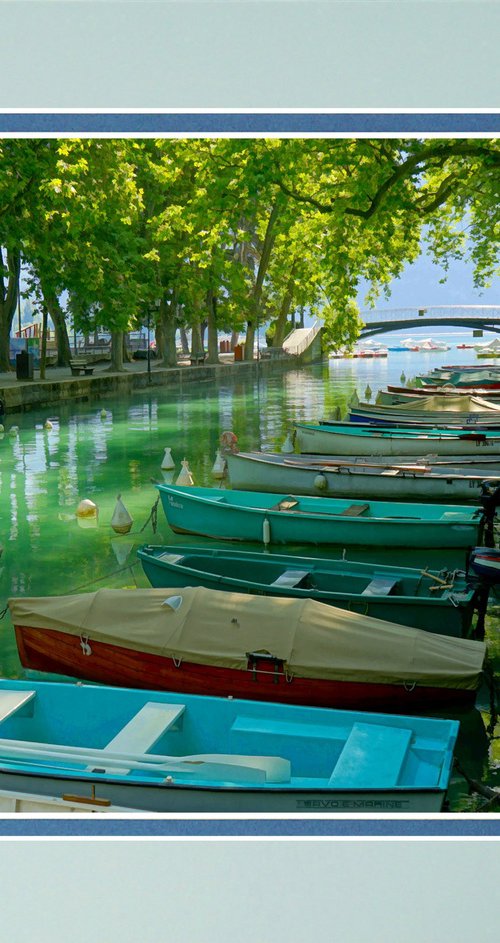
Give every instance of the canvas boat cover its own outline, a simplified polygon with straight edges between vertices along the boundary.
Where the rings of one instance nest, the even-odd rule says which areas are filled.
[[[287,673],[305,678],[382,683],[407,682],[449,688],[473,689],[477,686],[485,654],[485,644],[476,641],[447,637],[349,612],[309,599],[272,598],[189,587],[180,589],[100,590],[94,593],[55,597],[13,598],[9,601],[13,624],[62,632],[121,647],[196,663],[243,670],[248,666],[247,653],[264,652],[283,660]],[[172,608],[164,602],[171,597],[182,597],[179,609]]]
[[[384,406],[399,412],[430,412],[452,412],[457,413],[500,412],[500,404],[489,401],[476,396],[463,395],[446,397],[437,395],[421,396],[415,396],[410,400],[398,402],[399,396],[404,394],[382,393],[377,394],[376,405]],[[367,403],[359,403],[360,407],[373,409],[374,407]]]

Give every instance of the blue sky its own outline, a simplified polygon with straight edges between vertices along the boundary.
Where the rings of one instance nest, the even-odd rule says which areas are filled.
[[[267,841],[130,841],[130,840],[3,841],[0,850],[0,882],[2,889],[2,938],[11,943],[67,943],[209,943],[302,943],[308,939],[353,943],[442,943],[443,937],[461,942],[478,938],[483,943],[497,941],[498,841]]]

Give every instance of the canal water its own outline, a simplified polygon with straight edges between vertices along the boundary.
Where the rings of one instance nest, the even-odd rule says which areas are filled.
[[[0,563],[0,608],[4,608],[8,596],[62,594],[108,587],[117,588],[149,585],[136,561],[136,548],[145,543],[207,543],[205,539],[172,534],[161,511],[150,516],[158,494],[154,484],[164,480],[160,468],[165,448],[170,446],[179,473],[181,460],[187,457],[196,485],[217,485],[210,476],[221,432],[230,430],[237,434],[239,449],[279,450],[295,420],[311,420],[334,415],[338,406],[344,413],[355,391],[364,400],[367,385],[375,396],[378,389],[445,363],[473,363],[474,352],[452,349],[446,353],[390,353],[387,359],[338,360],[297,370],[284,371],[269,377],[245,374],[236,367],[231,377],[187,386],[179,394],[160,388],[125,399],[107,399],[81,404],[58,406],[6,418],[6,433],[0,440],[0,542],[4,548]],[[458,756],[469,776],[500,787],[500,727],[492,728],[487,689],[479,694],[477,709],[460,716],[461,730]],[[12,626],[7,612],[0,624],[0,670],[3,677],[25,677],[18,658]],[[408,565],[447,566],[442,551],[421,552],[418,559],[410,551],[393,553],[388,548],[375,552],[376,559]],[[485,800],[469,795],[465,781],[456,773],[450,793],[452,811],[473,811]],[[130,535],[117,537],[109,525],[118,493],[135,521]],[[493,600],[486,630],[490,655],[498,675],[500,667],[498,632],[500,613]],[[91,499],[99,508],[97,526],[83,528],[74,514],[81,499]],[[301,550],[307,554],[342,556],[342,548],[316,550],[310,547]],[[352,560],[374,559],[373,553],[346,550]],[[20,427],[17,435],[7,432],[12,425]],[[49,418],[53,428],[43,428]]]

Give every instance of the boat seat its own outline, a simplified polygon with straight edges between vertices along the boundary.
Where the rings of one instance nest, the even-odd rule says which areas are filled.
[[[172,727],[185,711],[185,704],[171,704],[159,702],[147,702],[131,719],[105,747],[104,751],[111,753],[123,753],[136,754],[147,753],[157,742],[164,733]],[[127,774],[130,770],[125,768],[117,770],[115,768],[113,772]]]
[[[165,553],[158,555],[157,560],[171,564],[176,564],[181,562],[185,559],[184,555],[178,554],[168,553]],[[151,557],[154,559],[154,556]]]
[[[400,474],[400,469],[387,469],[381,472],[382,477],[383,476],[396,476]]]
[[[317,724],[306,722],[294,722],[279,720],[272,720],[260,717],[237,715],[231,727],[231,731],[237,733],[244,733],[261,735],[266,734],[277,736],[287,736],[334,740],[340,738],[339,730],[330,725]]]
[[[385,596],[389,595],[397,584],[399,580],[389,577],[384,577],[380,576],[373,579],[371,581],[362,592],[361,595],[366,596]]]
[[[348,507],[341,512],[341,516],[359,516],[365,513],[369,508],[369,504],[353,504]]]
[[[335,766],[329,781],[329,786],[341,789],[350,789],[391,788],[397,785],[401,770],[407,756],[412,737],[412,731],[404,728],[381,726],[373,724],[355,723]]]
[[[34,698],[37,692],[33,690],[24,691],[10,690],[0,691],[0,722],[8,718],[25,706],[29,704]]]
[[[289,569],[280,574],[270,585],[277,587],[281,587],[292,588],[298,586],[306,577],[310,575],[310,571],[303,570]]]
[[[283,499],[275,505],[268,510],[275,511],[288,511],[292,510],[297,507],[299,503],[298,500],[291,498],[287,499]]]

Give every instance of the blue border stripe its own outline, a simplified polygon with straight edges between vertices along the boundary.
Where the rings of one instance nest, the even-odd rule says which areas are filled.
[[[55,817],[45,819],[0,819],[0,837],[42,837],[53,838],[61,836],[79,837],[172,837],[176,838],[195,837],[203,838],[216,837],[312,837],[408,837],[423,836],[431,838],[440,837],[500,837],[500,817],[472,820],[453,819],[427,820],[353,820],[349,819],[321,820],[304,819],[300,820],[195,820],[162,820],[112,819],[92,817],[83,820],[72,817],[65,819]]]
[[[424,133],[437,132],[462,134],[467,133],[495,133],[500,131],[500,114],[491,113],[485,114],[470,113],[460,114],[374,114],[370,113],[350,114],[307,114],[301,113],[225,114],[213,112],[208,114],[139,114],[111,113],[89,114],[74,113],[68,114],[0,113],[0,132],[23,133],[84,133],[109,132],[118,134],[129,133],[200,133],[322,133],[335,132],[344,134],[367,133]]]

